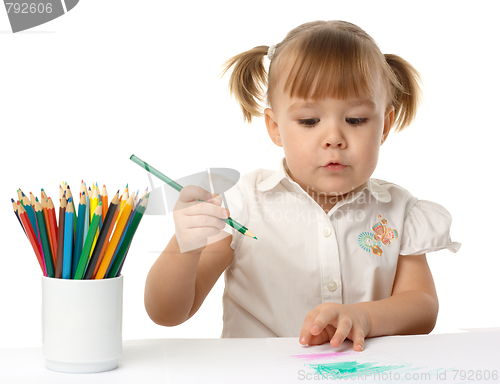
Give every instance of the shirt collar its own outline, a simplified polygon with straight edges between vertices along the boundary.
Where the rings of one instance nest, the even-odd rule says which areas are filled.
[[[258,183],[257,188],[259,191],[264,192],[268,191],[274,188],[281,182],[285,180],[290,183],[295,185],[298,187],[305,193],[301,187],[294,181],[292,179],[287,172],[285,164],[287,160],[283,157],[279,164],[279,170],[268,177],[264,179]],[[366,188],[370,192],[373,197],[379,201],[385,203],[391,201],[391,196],[388,190],[383,186],[378,183],[376,179],[369,179],[366,185],[361,192],[358,193],[354,200],[361,195],[361,194]]]

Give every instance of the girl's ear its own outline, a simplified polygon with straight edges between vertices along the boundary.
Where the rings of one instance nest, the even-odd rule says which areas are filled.
[[[280,147],[282,147],[281,137],[280,136],[278,124],[275,117],[274,113],[272,109],[266,108],[264,111],[266,124],[268,133],[273,143]]]
[[[395,109],[393,105],[389,105],[386,110],[385,115],[384,121],[383,136],[381,141],[381,145],[385,142],[387,138],[393,124],[394,120],[394,115]]]

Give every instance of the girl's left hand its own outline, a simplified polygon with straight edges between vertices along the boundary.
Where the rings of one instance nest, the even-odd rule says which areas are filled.
[[[299,339],[300,344],[305,345],[318,345],[329,341],[333,347],[339,347],[346,338],[348,338],[353,341],[353,349],[357,351],[362,351],[364,347],[364,340],[371,328],[371,322],[367,313],[362,309],[355,305],[340,304],[334,303],[324,303],[319,305],[307,314],[303,324]]]

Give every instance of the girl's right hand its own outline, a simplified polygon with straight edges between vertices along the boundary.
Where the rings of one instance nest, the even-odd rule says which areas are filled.
[[[219,195],[212,197],[211,193],[200,187],[189,185],[181,190],[179,198],[174,208],[175,233],[180,249],[182,253],[200,253],[207,245],[207,238],[218,235],[225,226],[225,222],[221,220],[229,218],[229,211],[221,206],[221,196]],[[197,200],[205,200],[205,202]]]

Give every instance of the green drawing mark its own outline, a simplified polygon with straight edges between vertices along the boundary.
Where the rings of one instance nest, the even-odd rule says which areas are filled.
[[[376,373],[380,373],[405,367],[405,365],[378,365],[378,363],[359,363],[356,361],[349,361],[345,362],[338,362],[322,364],[310,364],[310,367],[314,369],[319,374],[327,376],[341,376],[355,374],[364,375],[368,375]]]

